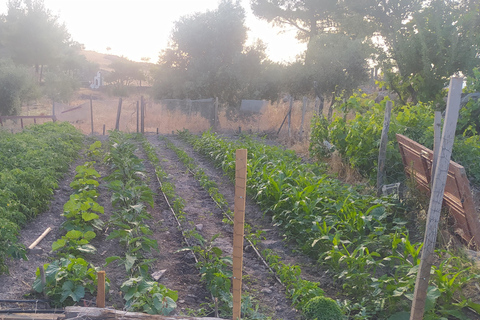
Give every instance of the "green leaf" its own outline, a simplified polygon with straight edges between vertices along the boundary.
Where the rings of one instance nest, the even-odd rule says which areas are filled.
[[[55,251],[60,249],[64,247],[65,247],[66,243],[66,239],[62,239],[64,238],[60,239],[52,243],[52,251]]]
[[[99,219],[99,216],[96,214],[92,212],[87,211],[83,211],[82,214],[82,219],[85,221],[90,221],[95,219]]]
[[[125,263],[126,270],[127,272],[130,271],[134,264],[137,259],[135,256],[132,256],[128,254],[126,254]]]
[[[68,232],[67,233],[65,236],[67,239],[75,240],[81,238],[83,234],[81,231],[76,230],[72,230]]]
[[[403,311],[394,314],[387,319],[389,320],[409,320],[410,318],[410,312]]]
[[[427,295],[425,303],[425,312],[427,312],[434,309],[435,308],[436,300],[441,296],[441,292],[440,291],[437,287],[433,286],[429,286],[428,288]]]

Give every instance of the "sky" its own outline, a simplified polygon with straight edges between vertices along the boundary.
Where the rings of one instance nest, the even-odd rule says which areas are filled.
[[[44,0],[45,7],[58,16],[60,21],[65,23],[69,32],[74,40],[85,45],[84,49],[124,56],[132,60],[140,61],[142,57],[149,57],[151,62],[156,63],[161,50],[167,47],[173,25],[180,17],[217,8],[219,0]],[[267,46],[267,54],[271,60],[278,62],[293,62],[298,54],[305,50],[305,44],[300,44],[295,38],[295,31],[292,27],[283,30],[255,17],[251,11],[248,0],[240,0],[247,13],[246,24],[249,29],[247,44],[252,43],[257,39],[263,40]],[[0,13],[7,13],[7,0],[0,0]],[[107,52],[107,47],[112,48]]]

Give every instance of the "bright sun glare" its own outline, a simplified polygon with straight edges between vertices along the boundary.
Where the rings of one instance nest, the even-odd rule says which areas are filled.
[[[60,16],[60,21],[65,23],[74,40],[85,45],[85,49],[106,53],[107,47],[111,48],[110,53],[125,56],[138,62],[143,57],[149,57],[151,62],[157,62],[159,52],[167,46],[170,34],[174,23],[182,16],[214,9],[218,6],[218,0],[76,0],[44,0],[45,6],[54,14]],[[263,40],[267,46],[267,53],[271,60],[279,62],[293,62],[298,54],[305,50],[306,46],[295,39],[295,31],[287,28],[283,33],[279,33],[281,29],[273,27],[266,22],[260,20],[253,15],[250,9],[249,0],[242,0],[242,4],[247,13],[246,24],[249,29],[248,36],[248,43],[252,43],[257,39]],[[6,2],[1,10],[6,12]]]

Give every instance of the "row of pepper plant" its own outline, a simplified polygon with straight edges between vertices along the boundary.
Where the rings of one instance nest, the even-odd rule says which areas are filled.
[[[64,205],[63,215],[66,219],[60,227],[67,233],[52,244],[52,251],[57,253],[56,259],[52,262],[44,265],[45,275],[45,283],[43,283],[39,267],[37,269],[33,289],[40,293],[44,292],[54,306],[74,305],[84,299],[87,292],[92,296],[96,293],[97,285],[97,272],[101,269],[87,262],[86,256],[96,253],[96,249],[90,242],[103,227],[103,223],[98,214],[104,214],[104,209],[96,200],[99,195],[98,190],[100,174],[94,169],[95,161],[88,161],[76,167],[76,174],[70,186],[75,191]],[[88,154],[92,156],[97,153],[101,143],[97,141],[89,147]]]
[[[342,294],[348,299],[338,302],[350,319],[408,319],[415,281],[420,259],[421,243],[411,243],[409,235],[405,208],[388,198],[377,198],[371,195],[360,193],[357,187],[347,185],[325,174],[325,167],[304,162],[292,151],[266,145],[246,136],[240,141],[229,141],[207,131],[200,137],[190,135],[189,140],[197,151],[207,156],[233,180],[235,175],[235,149],[248,148],[248,169],[247,185],[248,193],[272,219],[273,224],[283,230],[285,237],[295,243],[303,251],[331,270],[333,276],[343,287]],[[425,319],[451,318],[466,319],[463,308],[468,306],[479,311],[479,305],[463,295],[462,287],[476,280],[477,276],[469,271],[471,263],[444,250],[436,250],[436,260],[440,262],[433,267],[427,299]]]
[[[149,266],[153,261],[152,252],[159,250],[157,241],[151,238],[153,233],[147,223],[153,218],[146,210],[148,204],[153,208],[154,204],[153,193],[146,183],[146,172],[143,162],[135,153],[137,147],[133,136],[117,132],[110,132],[108,150],[104,160],[112,172],[105,178],[109,182],[108,186],[112,193],[112,203],[114,211],[108,223],[114,230],[108,235],[107,240],[116,239],[125,249],[125,256],[112,256],[105,259],[107,264],[117,261],[124,265],[129,278],[121,286],[121,290],[124,294],[125,306],[127,310],[144,312],[151,314],[169,315],[175,308],[178,297],[177,292],[153,280],[150,274]]]
[[[298,309],[302,311],[307,307],[307,303],[313,299],[319,297],[324,297],[324,292],[320,287],[320,283],[306,280],[301,278],[301,269],[299,266],[286,264],[281,261],[279,256],[269,249],[264,251],[264,255],[269,265],[285,286],[288,298],[292,300],[292,304]],[[217,183],[210,178],[196,163],[195,159],[191,157],[183,150],[177,147],[165,137],[160,137],[167,142],[167,147],[174,151],[182,163],[192,172],[199,183],[209,194],[228,217],[233,217],[233,214],[229,208],[230,206],[223,194],[219,191]],[[262,236],[261,232],[252,233],[252,226],[245,222],[245,237],[251,241],[255,245]],[[185,141],[191,141],[195,138],[186,130],[177,133]],[[227,218],[223,221],[231,224],[231,220]],[[329,308],[339,309],[335,306]],[[329,300],[325,296],[324,300]],[[336,319],[332,316],[331,320]],[[320,311],[324,313],[325,309]]]
[[[20,133],[14,134],[4,131],[0,131],[0,262],[0,273],[8,272],[6,260],[12,258],[22,258],[26,260],[25,247],[17,241],[19,229],[36,216],[46,210],[52,197],[58,181],[68,169],[69,165],[75,158],[82,145],[83,137],[81,133],[68,123],[47,123],[40,125],[36,125],[28,127]]]

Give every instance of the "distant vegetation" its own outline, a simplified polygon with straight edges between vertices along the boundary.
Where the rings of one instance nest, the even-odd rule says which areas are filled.
[[[266,45],[260,39],[247,46],[246,13],[239,0],[220,0],[216,9],[181,17],[173,26],[169,46],[160,53],[158,64],[137,63],[122,57],[112,62],[104,79],[111,87],[111,94],[122,96],[129,94],[129,85],[146,83],[153,85],[153,97],[158,98],[182,98],[196,99],[218,97],[224,104],[235,105],[242,99],[262,99],[277,100],[281,93],[288,93],[296,97],[306,95],[330,102],[330,108],[337,97],[346,97],[369,79],[370,70],[374,67],[380,71],[380,86],[396,93],[396,98],[400,104],[423,102],[443,102],[444,89],[449,77],[456,72],[471,77],[473,68],[479,66],[480,46],[480,3],[469,0],[394,0],[390,1],[356,0],[316,1],[294,0],[250,0],[252,12],[258,17],[276,26],[296,28],[298,41],[307,43],[307,48],[294,63],[286,64],[272,62],[266,54]],[[0,91],[0,114],[17,114],[22,103],[45,95],[51,99],[67,101],[82,82],[88,81],[98,69],[97,65],[90,62],[81,54],[82,45],[72,40],[66,28],[44,5],[42,0],[17,0],[8,2],[8,12],[0,17],[0,88],[9,88]]]

